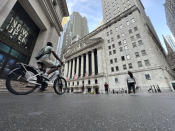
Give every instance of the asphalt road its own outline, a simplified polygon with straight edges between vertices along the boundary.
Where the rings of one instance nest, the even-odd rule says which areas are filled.
[[[89,95],[77,94],[79,95],[69,94],[61,96],[52,93],[46,94],[41,94],[37,93],[25,96],[16,96],[6,93],[0,93],[0,131],[41,131],[39,130],[48,131],[175,131],[175,94],[148,95],[139,94],[137,95]]]

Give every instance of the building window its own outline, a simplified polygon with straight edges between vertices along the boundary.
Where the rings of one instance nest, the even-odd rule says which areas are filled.
[[[126,51],[128,48],[128,46],[126,45],[124,47]]]
[[[110,40],[108,40],[108,43],[110,43]]]
[[[125,57],[123,56],[121,56],[121,60],[124,61],[125,61]]]
[[[131,41],[134,41],[135,40],[134,36],[132,36],[130,37]]]
[[[79,82],[77,82],[77,85],[79,85]]]
[[[96,78],[95,80],[95,84],[98,84],[98,80]]]
[[[114,67],[111,67],[111,72],[114,72]]]
[[[109,36],[109,32],[107,32],[107,36]]]
[[[119,71],[119,67],[117,65],[116,67],[116,71]]]
[[[129,63],[128,65],[130,70],[131,69],[133,68],[132,63]]]
[[[108,46],[108,49],[111,49],[111,46]]]
[[[110,63],[111,64],[113,64],[113,60],[111,58]]]
[[[122,44],[121,41],[118,42],[119,46],[123,45]]]
[[[138,26],[134,27],[134,31],[138,31],[138,27],[136,27]]]
[[[123,69],[126,70],[127,70],[127,68],[126,63],[124,66],[123,64]]]
[[[136,58],[140,57],[139,52],[135,52],[135,56]]]
[[[141,38],[140,34],[136,34],[136,38],[138,39]]]
[[[132,43],[133,48],[136,48],[137,46],[135,41],[134,43]]]
[[[115,83],[118,83],[118,78],[115,78]]]
[[[123,25],[120,25],[120,29],[123,29]]]
[[[129,34],[132,34],[133,33],[131,28],[130,30],[129,28]]]
[[[131,59],[130,56],[131,55],[127,55],[126,57],[129,61]]]
[[[117,35],[117,38],[120,39],[120,35]]]
[[[138,67],[142,67],[143,65],[142,66],[142,61],[138,61]]]
[[[145,74],[145,78],[148,80],[151,80],[150,74]]]
[[[113,54],[116,54],[116,50],[113,50]]]
[[[143,56],[147,55],[146,51],[144,50],[141,51],[142,55]]]
[[[112,30],[110,30],[110,34],[113,34]]]
[[[133,18],[131,21],[134,23],[137,21]]]
[[[119,48],[121,53],[123,51],[123,47],[122,47]]]
[[[139,46],[143,45],[143,44],[142,40],[139,40],[138,42]]]
[[[150,66],[151,65],[149,61],[150,60],[144,60],[146,66]]]
[[[115,44],[113,44],[112,47],[115,48]]]
[[[112,55],[112,53],[113,52],[109,51],[109,55]]]
[[[117,58],[114,59],[115,63],[117,63]]]
[[[128,43],[126,41],[126,38],[123,42],[124,42],[124,44]]]

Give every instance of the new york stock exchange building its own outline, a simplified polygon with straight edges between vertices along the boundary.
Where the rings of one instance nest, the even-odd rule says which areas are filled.
[[[14,68],[14,67],[17,62],[21,62],[32,65],[36,65],[35,57],[38,51],[44,46],[45,46],[48,41],[52,42],[54,45],[54,49],[56,49],[60,32],[63,29],[61,24],[62,18],[69,15],[66,2],[65,0],[0,0],[1,5],[0,6],[0,68],[1,88],[3,84],[3,79],[6,77],[10,70]]]

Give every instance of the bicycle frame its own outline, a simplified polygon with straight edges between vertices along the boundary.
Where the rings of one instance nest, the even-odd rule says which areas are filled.
[[[45,73],[36,68],[32,66],[22,63],[18,63],[16,64],[20,66],[20,68],[23,68],[25,72],[27,72],[28,75],[29,73],[29,77],[26,79],[29,83],[34,84],[41,86],[41,84],[36,82],[33,82],[33,79],[39,76],[41,76]],[[49,77],[49,81],[54,81],[56,78],[57,77],[59,76],[59,73],[55,72]],[[36,75],[32,75],[27,69],[27,67],[29,67],[36,71],[38,73]],[[10,74],[16,69],[12,70],[9,74]]]

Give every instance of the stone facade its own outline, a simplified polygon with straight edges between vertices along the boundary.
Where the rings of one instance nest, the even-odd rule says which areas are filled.
[[[138,88],[139,86],[143,91],[147,91],[152,85],[159,86],[162,91],[170,91],[170,87],[169,83],[173,78],[174,75],[168,65],[166,61],[164,52],[156,33],[149,19],[146,15],[142,3],[138,0],[133,1],[127,0],[127,4],[130,2],[131,6],[127,6],[126,10],[123,5],[126,4],[114,1],[102,0],[103,6],[103,11],[105,24],[101,26],[72,45],[67,49],[64,55],[64,59],[66,63],[64,70],[64,76],[67,78],[69,87],[75,92],[78,91],[92,92],[90,91],[104,92],[104,85],[106,81],[109,85],[109,89],[114,90],[127,89],[127,84],[126,79],[128,70],[133,72],[133,73],[136,78]],[[113,5],[120,5],[120,12],[117,14],[109,16],[104,13],[106,9],[111,10]],[[84,69],[86,73],[85,74],[77,75],[77,71],[80,66],[77,66],[77,58],[82,58],[81,63],[80,61],[81,68],[79,69]],[[96,59],[98,64],[93,64],[95,63],[94,58],[90,58],[94,55],[94,49],[97,53]],[[98,68],[98,72],[93,73],[93,67]],[[105,7],[104,3],[108,3],[110,6]],[[86,63],[82,62],[83,61],[87,61]],[[105,18],[107,17],[112,19]]]

